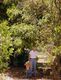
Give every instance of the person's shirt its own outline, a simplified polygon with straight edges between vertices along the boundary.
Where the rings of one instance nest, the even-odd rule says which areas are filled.
[[[30,56],[30,58],[36,58],[38,53],[39,52],[31,50],[29,54]]]

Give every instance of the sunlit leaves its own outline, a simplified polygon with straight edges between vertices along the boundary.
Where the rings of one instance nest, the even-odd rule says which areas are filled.
[[[9,8],[7,10],[7,14],[9,18],[9,20],[12,19],[12,20],[19,14],[21,14],[21,10],[20,12],[19,10],[14,4]]]
[[[21,39],[17,37],[16,39],[15,37],[13,44],[18,47],[19,45],[21,48],[22,44],[22,40]]]
[[[9,50],[9,47],[11,47],[12,46],[12,41],[11,42],[12,38],[11,38],[11,34],[9,30],[8,22],[7,21],[4,21],[0,25],[1,42],[0,43],[1,45],[0,45],[0,57],[1,57],[1,63],[0,64],[1,64],[1,66],[0,69],[2,69],[3,67],[7,67],[8,66],[8,62],[7,61],[9,60],[9,56],[11,55],[11,53],[13,53],[13,49],[12,48],[10,48],[10,50]],[[2,63],[2,64],[1,63]]]
[[[61,46],[55,47],[57,46],[55,46],[52,51],[52,54],[58,56],[56,55],[61,55]]]
[[[47,49],[43,47],[46,46],[48,44],[54,43],[55,47],[52,53],[54,53],[55,56],[56,54],[60,53],[61,49],[60,44],[61,46],[61,25],[60,14],[60,10],[59,10],[61,5],[59,5],[60,3],[55,4],[54,0],[4,0],[2,5],[0,6],[4,9],[3,10],[2,14],[8,16],[5,22],[4,17],[3,18],[3,22],[0,18],[0,61],[1,67],[4,67],[5,64],[4,61],[7,62],[9,59],[10,55],[12,55],[12,53],[17,54],[21,54],[22,52],[23,47],[28,48],[32,48],[33,44],[36,45],[37,48],[41,51],[42,48]],[[1,58],[4,57],[4,59]],[[56,7],[58,6],[59,8]],[[61,0],[57,0],[59,1]],[[6,12],[6,14],[4,13]],[[3,62],[4,64],[2,64]],[[5,10],[6,8],[6,11]]]
[[[25,38],[29,37],[30,39],[34,34],[35,36],[36,30],[37,32],[37,27],[33,25],[28,25],[24,23],[22,23],[17,25],[15,24],[13,25],[11,29],[12,33],[15,33],[13,35],[17,36],[17,35],[21,37],[21,38]]]
[[[54,29],[56,33],[61,33],[61,26],[56,26]]]
[[[4,5],[5,4],[8,4],[12,1],[10,0],[3,0]]]

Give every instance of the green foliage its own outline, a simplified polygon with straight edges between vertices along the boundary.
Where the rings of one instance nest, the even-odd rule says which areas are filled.
[[[16,24],[12,25],[11,31],[12,33],[12,37],[14,37],[15,35],[14,42],[17,46],[18,44],[23,47],[24,45],[27,46],[26,44],[29,44],[29,46],[34,42],[35,42],[38,35],[37,36],[38,31],[36,26],[34,25],[22,23],[20,24]],[[34,38],[34,36],[35,36],[35,37]],[[24,44],[24,42],[25,42],[25,43]]]
[[[12,1],[10,0],[3,0],[4,5],[5,4],[8,4]]]
[[[1,40],[0,40],[0,56],[1,57],[0,60],[1,60],[1,63],[0,64],[1,64],[1,67],[0,68],[7,67],[6,63],[8,64],[9,56],[11,55],[12,52],[13,52],[13,48],[10,48],[10,50],[8,50],[10,46],[12,46],[12,41],[11,41],[11,34],[9,30],[8,22],[7,21],[4,21],[0,24],[0,36],[1,36]],[[2,63],[2,64],[1,63]]]
[[[52,51],[52,54],[58,56],[56,55],[61,55],[61,46],[57,46],[59,47],[54,47]]]
[[[7,14],[9,18],[9,20],[13,20],[17,15],[21,13],[21,11],[19,11],[19,10],[13,3],[11,7],[7,9]]]
[[[56,55],[60,53],[61,53],[60,51],[61,47],[61,14],[60,16],[61,12],[61,6],[59,2],[60,2],[60,0],[56,1],[58,0],[4,0],[2,4],[1,2],[0,9],[3,9],[3,12],[1,11],[2,12],[0,16],[1,17],[0,20],[0,63],[1,67],[0,65],[0,70],[7,67],[8,65],[9,58],[12,53],[16,54],[20,54],[24,51],[22,51],[24,47],[27,48],[32,48],[33,45],[37,45],[36,46],[41,52],[42,47],[46,46],[48,44],[54,43],[53,47],[54,46],[55,46],[52,51],[53,54]],[[7,17],[8,18],[2,17],[2,16],[2,15]]]

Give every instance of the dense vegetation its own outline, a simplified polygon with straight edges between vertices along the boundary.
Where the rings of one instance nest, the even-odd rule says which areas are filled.
[[[0,70],[1,70],[7,67],[8,66],[8,62],[10,57],[11,54],[12,56],[12,53],[17,54],[21,54],[23,52],[23,48],[27,48],[32,49],[30,48],[34,45],[37,46],[38,49],[41,50],[41,48],[44,48],[44,46],[51,45],[52,50],[52,54],[55,55],[60,54],[61,52],[61,14],[60,16],[61,12],[61,0],[0,0]]]

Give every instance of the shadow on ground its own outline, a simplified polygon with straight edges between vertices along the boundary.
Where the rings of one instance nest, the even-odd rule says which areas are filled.
[[[15,80],[22,80],[26,79],[27,80],[26,77],[26,73],[25,68],[21,68],[15,67],[16,68],[11,68],[8,70],[7,70],[5,74],[14,79]],[[38,71],[36,78],[34,77],[30,78],[31,80],[35,79],[33,80],[39,79],[46,80],[54,80],[50,77],[52,76],[42,75],[41,77],[41,75]],[[42,78],[43,78],[44,79],[42,79]]]

